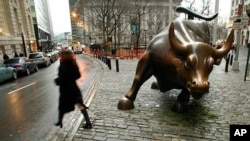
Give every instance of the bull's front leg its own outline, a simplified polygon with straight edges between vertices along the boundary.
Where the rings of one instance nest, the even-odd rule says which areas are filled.
[[[187,112],[188,110],[188,104],[190,97],[190,93],[187,89],[183,89],[179,95],[178,95],[177,99],[174,103],[172,109],[172,111],[180,113]]]
[[[138,92],[142,84],[151,77],[153,73],[152,68],[151,66],[150,68],[150,63],[148,57],[148,53],[145,53],[140,59],[137,65],[136,72],[132,85],[128,92],[126,93],[124,97],[119,100],[118,105],[118,109],[123,110],[129,110],[134,108],[134,104],[133,102],[136,98]]]

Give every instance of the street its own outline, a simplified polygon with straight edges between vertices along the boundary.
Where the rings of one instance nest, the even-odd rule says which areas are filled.
[[[18,140],[41,140],[50,132],[58,128],[53,125],[57,121],[57,117],[58,111],[57,111],[59,92],[58,87],[54,84],[54,80],[57,76],[59,61],[54,62],[51,66],[39,69],[39,71],[28,76],[24,76],[14,81],[11,81],[6,83],[0,84],[0,109],[2,113],[0,115],[0,138],[5,141],[9,140],[13,141]],[[83,94],[91,80],[91,74],[96,71],[90,59],[81,54],[77,56],[77,62],[82,76],[77,82],[81,89]],[[65,120],[67,120],[67,116],[65,116]],[[91,69],[94,72],[90,73]]]

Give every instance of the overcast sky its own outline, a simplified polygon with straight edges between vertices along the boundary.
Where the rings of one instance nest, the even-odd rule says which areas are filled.
[[[70,14],[69,13],[69,0],[49,0],[51,12],[52,21],[53,31],[54,33],[71,32]]]

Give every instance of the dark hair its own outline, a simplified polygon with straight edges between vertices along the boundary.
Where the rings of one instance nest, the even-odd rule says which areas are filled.
[[[60,60],[61,62],[68,61],[75,61],[75,59],[76,59],[74,54],[72,50],[68,49],[62,49],[60,55]]]

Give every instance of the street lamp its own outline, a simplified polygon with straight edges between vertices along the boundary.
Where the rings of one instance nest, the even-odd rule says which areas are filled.
[[[24,53],[24,56],[27,57],[26,47],[23,33],[21,33],[17,35],[21,35],[22,40],[22,44]]]
[[[245,70],[244,81],[246,81],[247,73],[249,72],[248,68],[249,64],[250,50],[250,43],[248,43],[248,52],[246,66]],[[246,5],[246,11],[247,15],[249,18],[250,21],[250,3]]]
[[[145,28],[144,31],[144,38],[145,48],[146,50],[146,34],[147,30]]]

